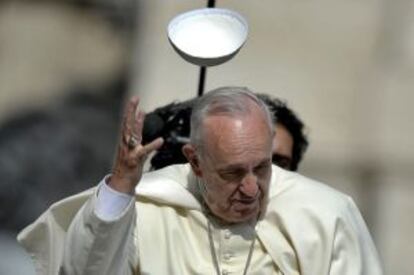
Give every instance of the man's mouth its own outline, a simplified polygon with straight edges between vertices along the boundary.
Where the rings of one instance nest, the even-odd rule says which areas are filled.
[[[236,211],[243,211],[257,207],[258,199],[251,199],[247,200],[243,199],[245,200],[237,200],[233,201],[233,206]]]
[[[253,198],[255,199],[249,199],[237,200],[236,202],[247,205],[255,203],[257,200],[257,198]]]
[[[259,190],[254,197],[249,197],[235,198],[233,201],[233,203],[238,203],[246,205],[254,204],[255,203],[259,200],[261,192]]]

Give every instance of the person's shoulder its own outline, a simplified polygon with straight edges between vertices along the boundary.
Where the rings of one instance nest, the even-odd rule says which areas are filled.
[[[191,168],[189,164],[177,164],[173,165],[170,165],[160,169],[144,173],[139,185],[144,184],[150,183],[156,181],[163,181],[167,180],[169,181],[173,181],[180,184],[184,184],[193,175],[191,172]]]
[[[273,225],[289,235],[292,240],[299,246],[303,245],[298,243],[309,243],[314,244],[314,239],[309,239],[302,233],[305,228],[308,236],[322,236],[326,240],[331,240],[333,237],[338,224],[345,224],[350,225],[357,215],[357,210],[351,198],[345,194],[325,184],[294,172],[290,172],[277,167],[274,167],[273,172],[269,197],[262,223]]]
[[[348,208],[349,204],[352,200],[349,196],[341,192],[326,184],[294,172],[284,170],[278,167],[274,167],[273,171],[269,201],[270,204],[294,211],[300,213],[314,213],[317,215],[340,215]]]
[[[345,194],[325,184],[298,174],[275,167],[273,171],[270,195],[265,214],[258,225],[258,233],[264,241],[271,244],[277,241],[281,243],[274,247],[277,252],[285,247],[284,253],[290,257],[297,259],[303,269],[315,275],[329,272],[333,257],[337,259],[338,266],[348,261],[352,262],[359,257],[368,263],[363,269],[356,264],[353,273],[374,274],[380,274],[378,261],[374,246],[358,209],[351,198]],[[326,271],[321,271],[324,266]],[[364,272],[372,269],[372,271]]]
[[[200,209],[200,204],[197,198],[194,194],[196,180],[189,164],[180,164],[176,165],[173,165],[154,171],[144,174],[136,188],[136,194],[137,200],[143,201],[146,200],[159,205],[184,208],[189,209]]]

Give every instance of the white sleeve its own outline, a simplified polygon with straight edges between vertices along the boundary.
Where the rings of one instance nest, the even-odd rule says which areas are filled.
[[[65,239],[63,258],[59,274],[64,275],[110,275],[114,274],[125,275],[129,275],[134,274],[135,270],[138,266],[138,252],[135,244],[134,237],[136,226],[136,217],[135,200],[128,197],[131,196],[119,193],[105,186],[105,181],[100,183],[99,187],[94,194],[92,194],[86,202],[76,214],[69,226]],[[103,220],[97,213],[105,218],[110,220]],[[111,206],[117,209],[111,209]]]
[[[124,193],[119,192],[113,189],[106,184],[107,180],[110,176],[106,176],[99,184],[96,203],[94,211],[97,216],[104,221],[113,221],[119,218],[122,213],[125,213],[125,210],[130,203],[134,198],[135,196]]]

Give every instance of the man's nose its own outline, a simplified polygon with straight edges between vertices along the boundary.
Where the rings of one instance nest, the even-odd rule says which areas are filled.
[[[253,174],[247,174],[243,179],[240,188],[240,190],[245,196],[250,197],[255,197],[257,194],[259,188],[258,185],[257,177]]]

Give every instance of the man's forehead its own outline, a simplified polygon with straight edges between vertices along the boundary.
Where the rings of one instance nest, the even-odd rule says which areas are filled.
[[[220,134],[220,132],[215,132],[218,130],[215,128],[226,127],[225,130],[230,130],[231,127],[241,127],[243,123],[243,117],[239,116],[232,116],[220,114],[216,114],[214,115],[210,115],[205,118],[203,122],[204,127],[209,131],[213,131],[211,132],[214,133]]]

